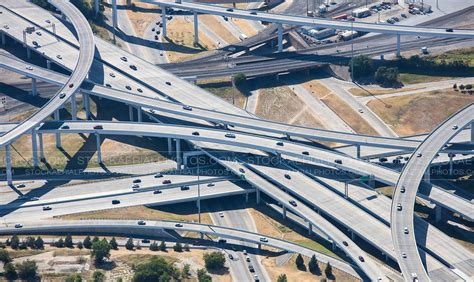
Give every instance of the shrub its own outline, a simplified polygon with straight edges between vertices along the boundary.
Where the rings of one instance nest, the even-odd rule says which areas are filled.
[[[221,269],[224,267],[225,261],[225,257],[223,253],[219,252],[215,251],[217,252],[205,253],[203,256],[205,263],[206,270],[207,269],[215,269],[213,270]]]
[[[34,243],[35,248],[38,249],[43,249],[44,247],[44,242],[42,238],[41,237],[37,237],[37,238]]]
[[[17,277],[17,272],[13,263],[9,262],[4,265],[4,277],[9,280],[15,280]]]
[[[325,276],[329,278],[331,278],[333,275],[332,271],[332,267],[330,263],[328,262],[327,266],[326,264],[325,272]]]
[[[398,68],[391,68],[383,67],[383,66],[378,68],[375,74],[375,81],[380,84],[383,85],[393,85],[399,82],[399,73]]]
[[[297,258],[296,258],[295,262],[297,269],[302,271],[306,271],[306,266],[305,268],[304,260],[301,254],[298,254]]]
[[[90,236],[88,236],[83,240],[83,244],[84,248],[89,249],[91,249],[92,245],[91,239]]]
[[[117,250],[118,248],[118,243],[116,242],[116,238],[114,237],[113,236],[109,243],[111,247],[111,249]]]
[[[37,274],[37,266],[35,261],[30,260],[26,260],[21,263],[16,264],[17,273],[19,278],[25,280],[32,280],[36,278]]]
[[[74,248],[72,237],[72,236],[68,234],[65,238],[64,243],[65,247],[70,248]]]
[[[372,59],[365,55],[360,55],[351,59],[350,64],[352,67],[349,68],[350,71],[353,71],[352,75],[354,79],[364,77],[370,76],[374,73],[374,68]]]
[[[316,256],[314,255],[313,255],[310,260],[308,264],[308,268],[311,273],[316,275],[320,275],[321,273],[321,271],[317,262]]]
[[[182,246],[180,242],[178,242],[173,246],[173,250],[177,252],[182,252],[183,250]]]
[[[6,264],[12,261],[12,260],[8,252],[8,251],[1,249],[0,252],[0,261],[4,263],[5,264]]]
[[[277,279],[277,282],[286,282],[288,281],[287,278],[286,274],[280,274]]]
[[[104,258],[106,258],[110,257],[110,246],[107,240],[100,240],[102,241],[97,241],[92,244],[92,250],[91,254],[94,258],[95,264],[97,265],[103,262]]]
[[[135,246],[134,245],[132,237],[131,239],[130,237],[127,241],[125,246],[127,250],[133,250]]]

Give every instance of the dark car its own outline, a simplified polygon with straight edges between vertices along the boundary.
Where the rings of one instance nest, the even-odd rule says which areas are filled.
[[[123,56],[120,58],[120,59],[125,62],[127,62],[128,61],[127,57]]]
[[[192,131],[192,135],[197,136],[201,135],[200,134],[198,131],[194,131],[193,133]]]
[[[348,246],[348,243],[345,241],[343,241],[343,245],[346,246]]]
[[[138,68],[134,65],[130,65],[129,67],[133,70],[136,71],[137,69]]]
[[[120,200],[112,200],[112,203],[113,205],[120,204]]]
[[[191,188],[188,186],[181,186],[180,189],[182,191],[188,190]]]
[[[228,12],[232,12],[235,11],[231,8],[227,8],[226,11]]]
[[[73,88],[74,86],[74,84],[72,82],[70,85],[69,83],[69,88]]]
[[[292,206],[296,207],[297,205],[296,201],[294,200],[290,200],[289,202]]]
[[[361,256],[359,256],[359,260],[362,262],[365,262],[365,259]]]
[[[448,28],[447,27],[446,32],[453,32],[453,29],[452,28]]]
[[[35,46],[39,46],[38,42],[34,41],[32,41],[32,44]]]
[[[171,180],[167,179],[162,182],[164,184],[171,184]]]
[[[188,111],[192,111],[192,107],[190,106],[185,105],[184,107],[183,105],[183,109]]]
[[[239,170],[241,173],[245,173],[245,170],[243,168],[239,168]]]
[[[257,15],[257,12],[253,11],[249,13],[252,15]]]
[[[159,178],[163,177],[163,174],[161,173],[156,173],[154,176],[154,178]]]
[[[144,220],[140,220],[136,223],[139,225],[146,225],[146,222]]]
[[[41,209],[43,209],[43,211],[48,211],[53,209],[49,206],[45,206]]]
[[[336,158],[335,163],[340,164],[342,164],[342,160],[338,159],[337,160]]]
[[[135,179],[134,178],[133,183],[141,183],[142,182],[141,179]]]
[[[67,125],[65,125],[60,128],[66,130],[69,129],[71,128]]]
[[[101,125],[96,125],[92,128],[95,129],[103,129],[103,126]]]
[[[156,190],[152,193],[155,194],[160,194],[163,192],[160,190]]]
[[[65,93],[61,93],[59,96],[60,99],[62,99],[66,97],[66,94]]]
[[[165,81],[166,85],[171,86],[171,82],[167,81],[166,82]]]
[[[291,179],[291,176],[289,174],[285,174],[284,177],[289,180]]]
[[[275,144],[278,146],[284,146],[284,143],[280,141]]]
[[[309,155],[309,152],[305,151],[303,151],[302,154],[305,155]]]
[[[226,243],[227,242],[226,239],[219,239],[218,242],[221,243]]]
[[[227,133],[226,135],[225,133],[225,137],[230,138],[235,138],[236,136],[235,135],[231,133]]]
[[[150,240],[148,239],[142,239],[142,243],[150,243]]]

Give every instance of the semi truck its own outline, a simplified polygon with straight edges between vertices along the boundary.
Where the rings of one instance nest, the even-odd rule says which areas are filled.
[[[371,15],[371,12],[369,8],[359,8],[361,9],[357,9],[353,10],[352,15],[354,17],[359,18],[363,18],[367,17]]]

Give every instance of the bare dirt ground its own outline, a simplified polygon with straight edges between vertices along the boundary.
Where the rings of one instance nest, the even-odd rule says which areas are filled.
[[[238,89],[232,86],[231,79],[229,78],[218,78],[220,79],[205,80],[199,81],[198,86],[204,89],[234,105],[240,108],[244,108],[246,101],[247,97]]]
[[[297,114],[298,114],[305,105],[288,87],[284,86],[283,87],[265,88],[260,90],[259,98],[257,106],[256,114],[266,119],[278,121],[287,123]]]
[[[352,88],[348,90],[351,93],[356,96],[366,97],[367,96],[381,95],[385,94],[400,93],[416,90],[424,88],[425,87],[410,87],[412,88],[392,89],[372,89],[368,88],[366,89],[356,88]]]
[[[155,5],[140,2],[136,0],[132,0],[132,7],[126,10],[127,15],[130,20],[135,31],[139,37],[143,37],[145,29],[152,23],[155,22],[157,18],[161,15],[158,11],[159,7]],[[125,0],[122,1],[125,2]]]
[[[248,20],[233,18],[229,19],[246,35],[249,37],[256,35],[258,31],[254,28]]]
[[[203,15],[199,16],[199,21],[201,21],[214,32],[220,37],[228,43],[231,44],[235,43],[239,41],[239,39],[234,36],[225,26],[221,24],[217,18],[217,16],[211,15]]]
[[[398,133],[399,135],[404,136],[425,133],[432,131],[435,127],[452,114],[461,108],[469,104],[474,102],[474,96],[454,91],[450,89],[441,90],[405,96],[394,97],[378,100],[374,100],[368,103],[368,106]]]

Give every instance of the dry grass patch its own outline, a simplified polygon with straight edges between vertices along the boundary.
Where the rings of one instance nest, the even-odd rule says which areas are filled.
[[[399,93],[421,89],[423,89],[426,87],[415,87],[411,88],[393,89],[368,89],[356,88],[352,88],[348,90],[351,93],[356,96],[362,96],[362,97],[378,95],[388,94]]]
[[[151,23],[156,22],[160,18],[161,14],[157,12],[158,6],[150,4],[138,2],[137,0],[133,0],[132,3],[133,7],[126,9],[126,13],[138,37],[143,37],[144,33],[146,29]],[[125,2],[125,0],[122,1]]]
[[[292,124],[300,126],[302,126],[314,128],[323,128],[324,130],[324,127],[317,117],[314,116],[310,110],[306,109],[300,114],[299,114],[297,118],[293,120]]]
[[[234,36],[223,24],[221,21],[224,19],[214,15],[201,15],[198,19],[214,32],[221,38],[228,43],[231,44],[235,43],[239,41],[239,39]],[[221,46],[225,43],[221,42]]]
[[[265,119],[273,120],[287,123],[305,107],[304,103],[298,98],[296,94],[287,87],[276,87],[272,88],[268,88],[262,89],[260,91],[256,112],[257,115]]]
[[[235,18],[231,18],[230,20],[246,35],[249,37],[256,35],[258,32],[252,25],[248,20],[241,19]]]
[[[374,100],[368,103],[368,106],[388,124],[401,136],[415,135],[432,131],[439,124],[462,107],[474,102],[474,96],[453,91],[449,88],[444,90],[434,91],[411,95],[387,98],[379,100]]]

